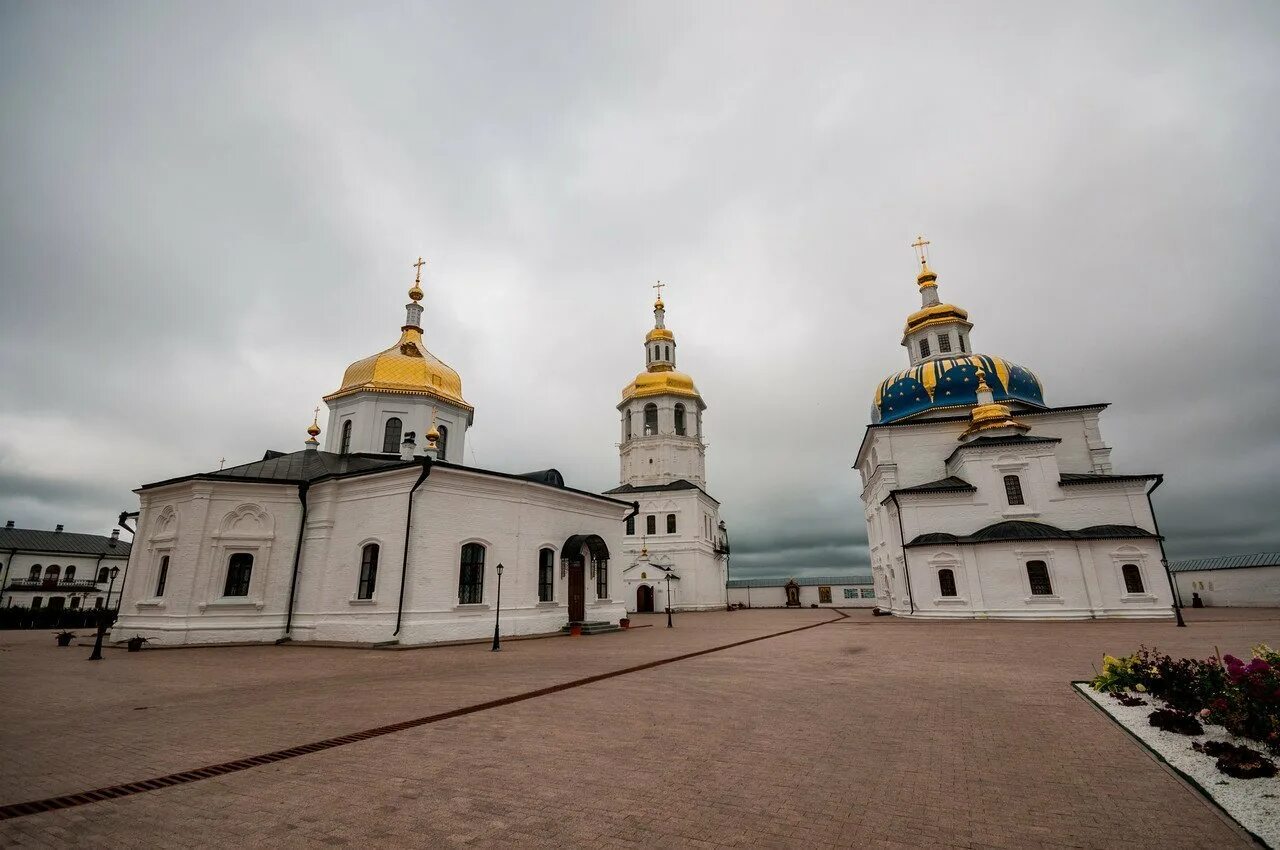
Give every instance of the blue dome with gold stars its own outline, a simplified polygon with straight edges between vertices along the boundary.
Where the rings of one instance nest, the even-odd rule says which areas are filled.
[[[889,376],[877,386],[872,412],[873,423],[886,423],[902,420],[927,411],[940,411],[949,408],[966,408],[977,404],[976,392],[978,383],[977,372],[982,370],[996,402],[1020,402],[1036,407],[1045,407],[1041,385],[1037,377],[1028,369],[998,357],[979,354],[929,360]]]

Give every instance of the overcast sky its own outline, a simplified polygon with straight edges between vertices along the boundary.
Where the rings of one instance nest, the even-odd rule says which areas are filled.
[[[655,279],[661,278],[681,361],[707,400],[708,481],[733,535],[735,576],[837,573],[868,563],[854,462],[877,381],[908,362],[899,340],[904,317],[919,305],[911,240],[927,233],[943,299],[969,309],[975,347],[1034,369],[1051,405],[1112,401],[1102,424],[1118,472],[1166,472],[1156,503],[1171,557],[1280,549],[1280,310],[1275,251],[1280,219],[1280,7],[1274,3],[607,3],[17,3],[0,1],[0,356],[0,517],[27,526],[107,533],[139,484],[301,448],[313,407],[339,384],[345,365],[395,342],[416,257],[426,256],[426,345],[459,371],[476,414],[467,462],[508,472],[557,466],[571,485],[599,491],[617,484],[618,393],[642,366]]]

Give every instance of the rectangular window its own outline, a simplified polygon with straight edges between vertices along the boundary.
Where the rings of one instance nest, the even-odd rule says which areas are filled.
[[[952,351],[951,340],[949,333],[939,335],[938,339],[939,353],[948,353]]]
[[[628,517],[626,521],[626,534],[632,537],[635,533],[635,518],[634,515]]]
[[[158,598],[163,597],[166,583],[170,557],[165,554],[161,559],[155,595]]]
[[[103,606],[103,599],[100,597],[95,599],[95,606],[94,604],[95,609],[101,609]]]
[[[357,599],[364,600],[371,600],[375,592],[380,548],[377,544],[371,543],[362,548],[361,567],[358,580]]]
[[[540,549],[539,558],[539,602],[553,602],[554,556],[554,551],[548,548]]]
[[[483,590],[485,550],[482,545],[475,543],[468,543],[462,547],[459,581],[459,604],[480,604],[483,600]]]
[[[921,339],[919,345],[921,358],[930,356],[930,347],[928,337]]]
[[[958,333],[959,348],[961,353],[965,353],[967,349],[965,339],[963,333]]]
[[[676,514],[667,514],[666,524],[667,528],[666,530],[668,534],[676,534]]]
[[[249,593],[250,583],[253,561],[253,555],[248,553],[235,553],[230,556],[224,590],[224,597],[247,597]]]
[[[818,589],[819,604],[831,604],[832,600],[831,588],[828,586],[820,586]]]
[[[43,597],[39,596],[35,596],[32,600],[31,605],[31,610],[35,610],[41,608],[43,601]]]
[[[862,588],[860,591],[861,598],[868,599],[875,599],[875,592],[874,588]]]
[[[858,590],[854,588],[844,588],[843,593],[845,599],[854,599],[858,598]]]
[[[646,515],[646,533],[649,535],[656,535],[656,515]]]
[[[1006,491],[1007,501],[1010,506],[1016,506],[1025,504],[1019,477],[1016,475],[1007,475],[1003,478]]]
[[[608,560],[600,560],[596,565],[597,599],[609,599],[608,584]]]
[[[1026,566],[1031,591],[1032,595],[1040,595],[1049,596],[1053,594],[1050,578],[1046,563],[1042,561],[1029,561]]]

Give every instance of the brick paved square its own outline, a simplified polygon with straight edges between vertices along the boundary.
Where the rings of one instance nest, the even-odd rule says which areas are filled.
[[[213,778],[0,822],[0,841],[7,846],[366,845],[402,846],[977,847],[1244,847],[1250,844],[1196,795],[1069,688],[1070,680],[1088,677],[1103,652],[1127,652],[1141,644],[1198,656],[1280,639],[1280,611],[1193,611],[1189,629],[1162,623],[924,623],[872,618],[865,611],[749,611],[684,615],[670,631],[661,617],[637,616],[639,628],[613,635],[508,642],[500,654],[478,645],[400,651],[259,647],[111,652],[101,664],[88,664],[88,648],[57,649],[47,633],[0,633],[4,761],[0,771],[0,803],[13,803],[134,782],[404,721],[802,627],[808,628]]]

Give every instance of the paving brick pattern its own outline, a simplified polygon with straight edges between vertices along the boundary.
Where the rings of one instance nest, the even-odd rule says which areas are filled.
[[[1126,652],[1143,643],[1185,655],[1244,650],[1261,639],[1280,644],[1280,611],[1200,611],[1187,630],[1160,623],[909,623],[851,611],[847,620],[197,783],[0,823],[0,844],[7,846],[343,845],[500,846],[1244,847],[1250,845],[1203,802],[1068,687],[1071,679],[1086,678],[1103,651]],[[399,652],[257,647],[110,654],[100,665],[81,661],[86,649],[56,649],[49,635],[0,633],[0,678],[11,684],[0,697],[5,720],[0,742],[12,757],[0,763],[0,804],[128,782],[369,728],[828,619],[831,611],[687,614],[669,631],[660,617],[638,617],[656,626],[602,637],[514,642],[495,655],[480,645]]]

